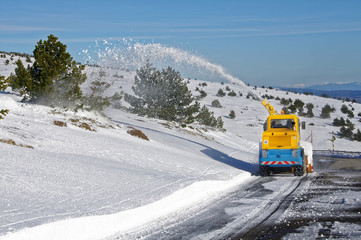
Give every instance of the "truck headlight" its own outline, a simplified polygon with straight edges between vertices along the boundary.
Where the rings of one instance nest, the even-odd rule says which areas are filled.
[[[298,154],[298,150],[294,150],[292,151],[293,155],[293,158],[297,158]]]
[[[268,156],[267,157],[268,153],[267,155],[267,150],[262,150],[262,158],[267,158]]]

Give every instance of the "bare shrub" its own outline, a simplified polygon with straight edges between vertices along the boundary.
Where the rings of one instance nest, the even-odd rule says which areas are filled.
[[[62,121],[54,121],[54,123],[53,121],[54,125],[62,127],[67,127],[67,123]]]
[[[131,129],[127,131],[127,133],[133,136],[135,136],[142,139],[149,141],[149,138],[141,131],[137,129],[131,128]]]

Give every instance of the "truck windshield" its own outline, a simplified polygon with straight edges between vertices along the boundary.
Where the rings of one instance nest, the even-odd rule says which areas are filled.
[[[295,127],[295,123],[293,119],[272,119],[271,122],[271,128],[286,128],[295,130],[294,127]]]

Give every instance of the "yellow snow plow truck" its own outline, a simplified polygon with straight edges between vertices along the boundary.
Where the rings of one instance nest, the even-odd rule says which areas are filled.
[[[268,117],[264,125],[264,130],[262,134],[262,142],[260,145],[259,166],[260,176],[269,176],[271,172],[288,171],[288,170],[293,172],[295,176],[303,176],[305,172],[313,172],[312,151],[312,146],[309,142],[301,141],[301,133],[300,128],[305,129],[305,122],[300,123],[299,119],[296,115],[290,114],[278,114],[273,107],[265,100],[262,101],[263,106],[267,109],[270,115]]]

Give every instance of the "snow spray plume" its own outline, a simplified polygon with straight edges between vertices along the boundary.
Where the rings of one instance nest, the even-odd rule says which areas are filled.
[[[180,72],[184,76],[192,78],[206,79],[218,77],[232,83],[242,86],[251,94],[254,99],[261,100],[262,98],[251,90],[239,79],[227,73],[223,67],[217,64],[212,63],[201,57],[181,49],[170,47],[155,43],[142,44],[133,40],[124,39],[120,41],[106,41],[98,42],[97,41],[93,51],[90,46],[88,50],[83,50],[83,54],[85,54],[85,61],[89,64],[99,65],[103,67],[121,68],[126,69],[135,70],[145,65],[146,61],[148,60],[157,68],[165,68],[170,66]]]

